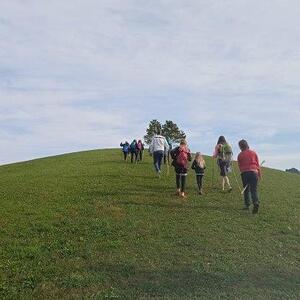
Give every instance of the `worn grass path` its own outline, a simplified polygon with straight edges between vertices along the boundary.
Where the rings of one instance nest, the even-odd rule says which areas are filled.
[[[211,187],[211,163],[209,157],[205,181],[204,196],[197,195],[194,174],[190,172],[187,185],[188,199],[186,203],[174,196],[174,177],[172,168],[168,177],[165,172],[160,180],[155,178],[150,157],[144,162],[134,165],[122,162],[120,150],[99,150],[59,156],[0,167],[0,299],[200,299],[300,299],[300,176],[264,168],[264,178],[260,187],[261,208],[257,217],[240,210],[243,204],[232,174],[231,179],[234,189],[231,193],[223,193]]]

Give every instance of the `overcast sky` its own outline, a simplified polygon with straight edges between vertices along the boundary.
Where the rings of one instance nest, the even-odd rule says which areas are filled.
[[[293,0],[119,0],[0,0],[0,164],[86,149],[117,147],[121,141],[142,137],[150,120],[173,120],[186,132],[191,150],[211,155],[215,143],[219,135],[223,134],[234,147],[236,156],[238,150],[236,146],[239,139],[246,138],[267,166],[282,169],[293,167],[300,168],[300,1]]]

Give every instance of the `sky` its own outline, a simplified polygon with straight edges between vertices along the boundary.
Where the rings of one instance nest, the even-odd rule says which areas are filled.
[[[251,148],[256,150],[261,160],[266,160],[266,166],[279,169],[295,167],[300,169],[300,10],[300,1],[294,0],[126,0],[0,0],[0,164],[4,164],[58,154],[91,149],[118,147],[121,141],[143,137],[150,120],[157,119],[163,123],[167,120],[173,120],[185,132],[191,150],[211,155],[219,135],[224,135],[233,146],[235,157],[238,153],[237,143],[242,138],[247,139]]]

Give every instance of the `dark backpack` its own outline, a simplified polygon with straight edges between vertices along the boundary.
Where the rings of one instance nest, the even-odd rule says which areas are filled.
[[[131,152],[135,152],[137,147],[137,144],[134,142],[133,141],[130,145],[130,150]]]

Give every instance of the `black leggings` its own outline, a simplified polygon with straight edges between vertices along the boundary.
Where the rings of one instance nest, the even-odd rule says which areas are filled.
[[[180,192],[185,192],[186,180],[186,175],[188,174],[176,174],[176,183],[177,189],[179,189],[182,191]]]
[[[127,158],[128,152],[123,152],[124,156],[124,159],[126,162]]]
[[[140,150],[139,153],[139,160],[142,161],[143,157],[143,150]]]
[[[203,189],[202,188],[203,182],[203,175],[196,175],[196,179],[199,190]]]
[[[133,163],[133,160],[134,158],[136,163],[138,157],[138,153],[136,152],[131,152],[131,163]]]

